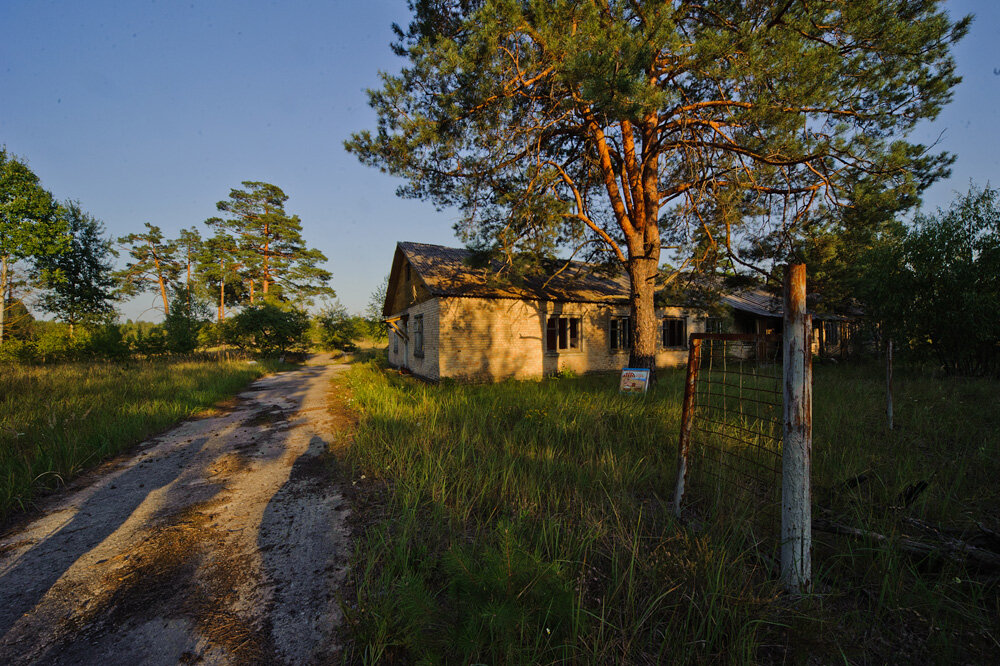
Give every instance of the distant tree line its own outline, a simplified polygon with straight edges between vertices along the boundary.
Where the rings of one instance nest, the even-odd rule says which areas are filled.
[[[146,222],[142,230],[112,240],[100,220],[84,211],[79,201],[57,202],[23,160],[0,148],[0,358],[28,360],[71,357],[88,354],[112,355],[188,352],[202,346],[225,343],[269,354],[305,344],[311,321],[305,309],[318,297],[334,297],[330,273],[321,267],[327,257],[304,242],[300,218],[285,211],[287,196],[277,185],[247,180],[216,205],[219,215],[205,220],[206,235],[194,227],[181,230],[176,238],[168,238],[158,226]],[[163,324],[115,324],[117,301],[144,293],[154,293],[165,318]],[[23,299],[33,294],[31,305],[52,315],[57,322],[35,322]],[[121,251],[125,256],[125,265],[116,271],[113,263]]]

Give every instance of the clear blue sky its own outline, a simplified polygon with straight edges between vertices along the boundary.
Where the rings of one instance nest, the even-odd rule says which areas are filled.
[[[147,220],[172,235],[215,214],[214,204],[243,180],[261,180],[280,185],[290,197],[286,209],[301,216],[307,241],[327,254],[337,296],[351,311],[361,311],[388,268],[397,239],[454,245],[454,211],[437,212],[430,204],[395,198],[397,181],[361,164],[341,147],[350,132],[375,124],[363,90],[377,86],[379,70],[396,71],[402,64],[388,49],[391,23],[409,20],[405,0],[172,1],[50,0],[0,0],[0,143],[29,162],[46,187],[61,199],[76,198],[116,236],[136,230]],[[960,155],[951,180],[934,186],[925,199],[927,208],[945,205],[955,190],[966,190],[969,180],[1000,185],[1000,73],[1000,1],[949,0],[952,15],[977,14],[972,31],[955,52],[963,79],[951,106],[914,136]],[[157,319],[152,294],[124,307],[125,316]]]

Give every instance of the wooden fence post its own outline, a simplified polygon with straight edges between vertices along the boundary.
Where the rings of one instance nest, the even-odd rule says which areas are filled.
[[[810,338],[811,319],[806,313],[806,272],[804,264],[792,264],[787,267],[784,286],[783,363],[784,380],[782,482],[781,555],[781,580],[786,590],[794,595],[811,589],[811,496],[810,481],[812,425],[812,364]]]
[[[691,335],[689,353],[682,412],[681,432],[678,447],[678,469],[674,501],[675,515],[679,518],[681,514],[681,506],[685,488],[685,481],[691,432],[693,424],[693,411],[698,369],[700,362],[700,351],[702,340]]]

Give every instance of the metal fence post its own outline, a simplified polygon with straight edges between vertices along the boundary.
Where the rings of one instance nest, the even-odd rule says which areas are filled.
[[[781,556],[781,579],[786,590],[793,594],[810,591],[811,586],[811,499],[810,480],[812,425],[812,362],[809,342],[811,322],[806,312],[806,272],[804,264],[792,264],[787,267],[784,286],[783,359],[784,379],[782,479]]]
[[[698,369],[700,362],[700,352],[702,340],[691,335],[689,346],[689,354],[682,411],[681,432],[678,447],[678,469],[674,501],[675,515],[679,518],[681,514],[681,505],[685,489],[685,481],[690,440],[693,423],[693,411]]]

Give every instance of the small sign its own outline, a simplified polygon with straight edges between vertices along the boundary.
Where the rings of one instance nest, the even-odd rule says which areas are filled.
[[[621,373],[620,384],[620,391],[623,393],[646,393],[648,386],[650,373],[650,369],[640,368],[623,368]]]

